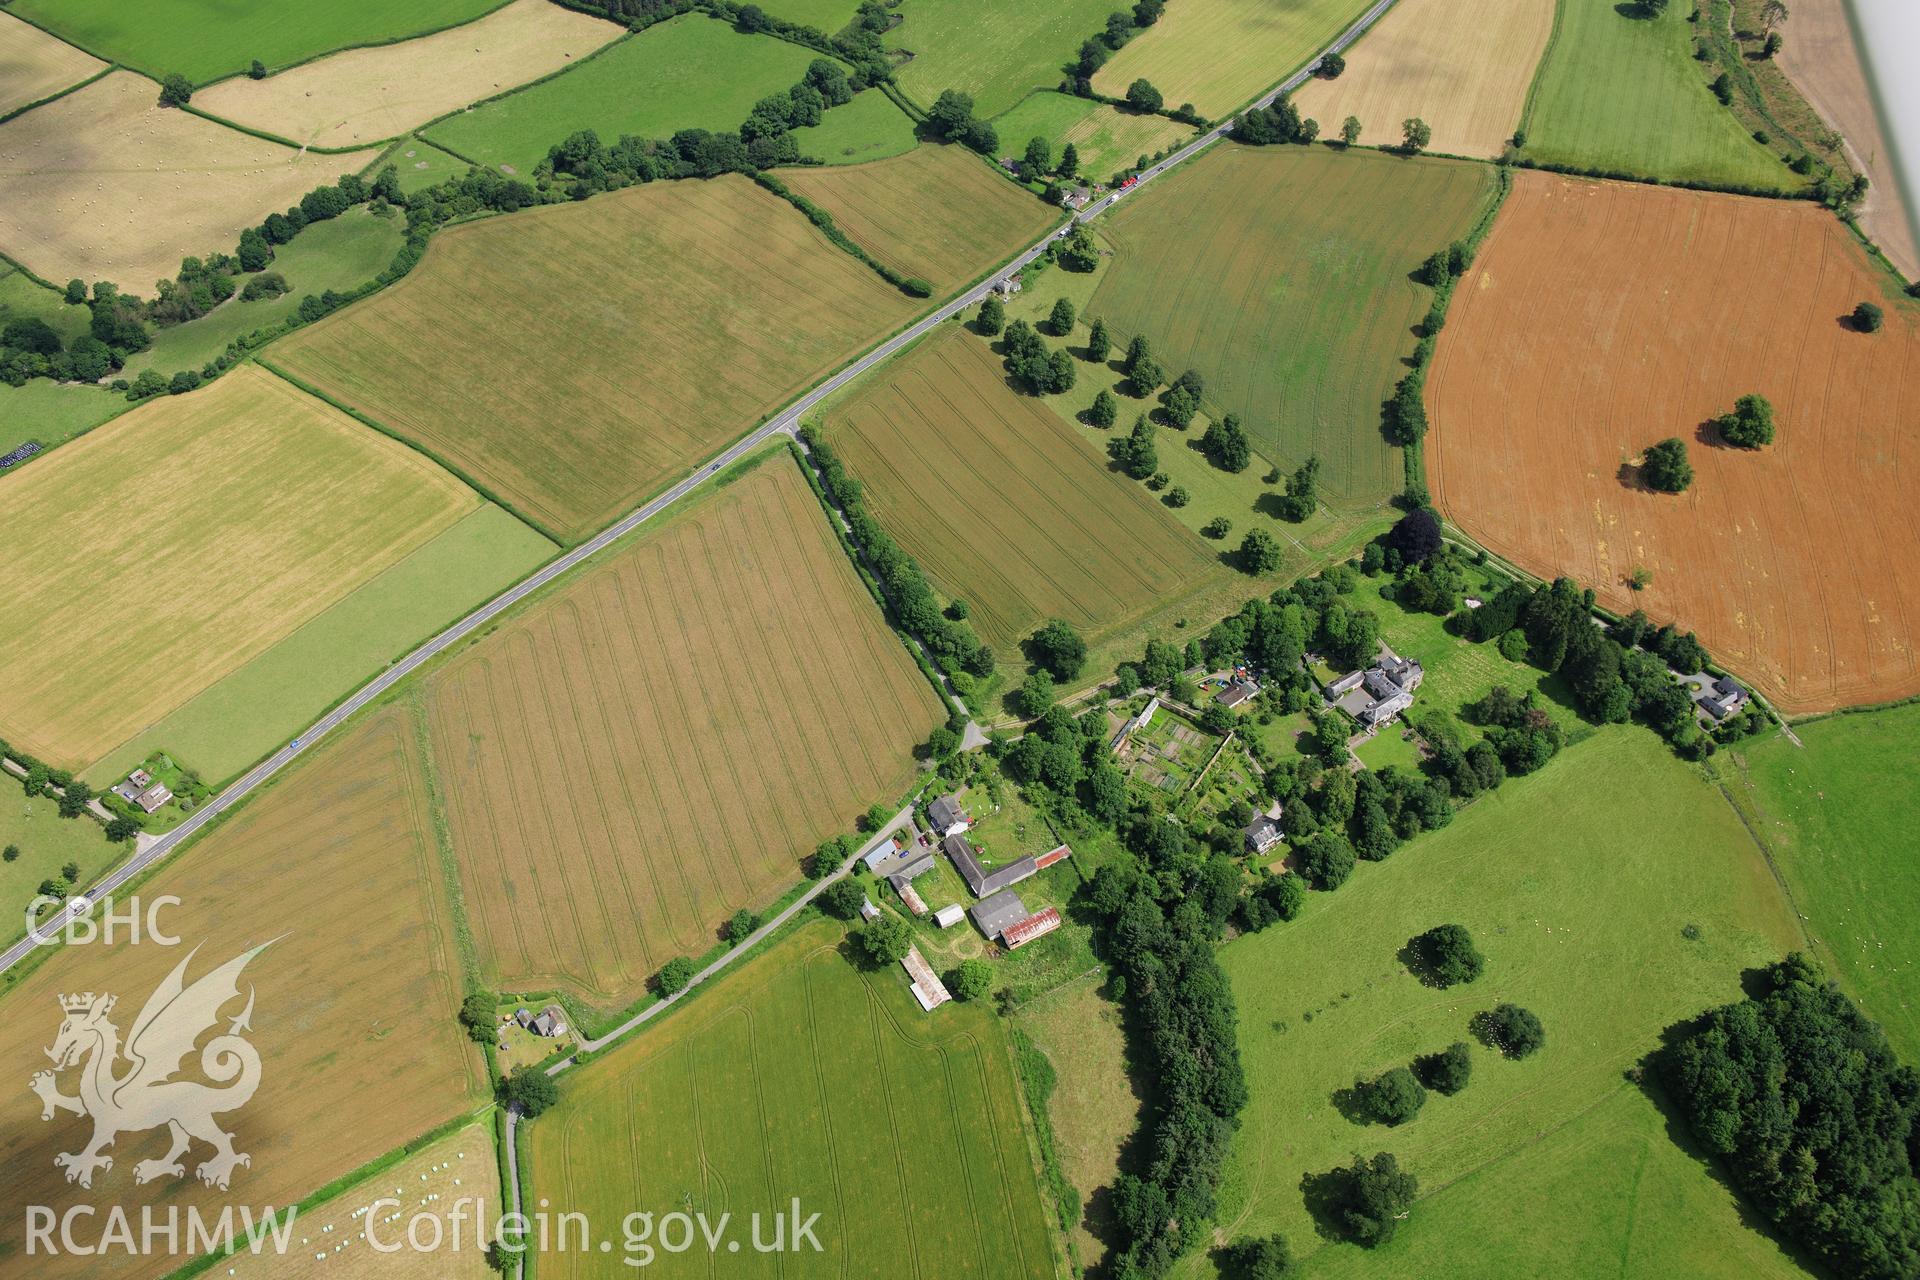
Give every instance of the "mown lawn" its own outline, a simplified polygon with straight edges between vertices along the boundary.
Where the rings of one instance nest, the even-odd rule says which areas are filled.
[[[1729,786],[1750,813],[1806,920],[1820,957],[1870,1016],[1879,1021],[1904,1059],[1920,1062],[1920,937],[1913,924],[1920,916],[1920,862],[1914,857],[1915,830],[1920,827],[1920,704],[1881,711],[1838,715],[1796,727],[1804,750],[1776,734],[1734,755]]]
[[[1647,1100],[1622,1078],[1673,1021],[1738,995],[1740,972],[1800,945],[1795,920],[1751,838],[1718,792],[1642,727],[1601,729],[1531,777],[1513,780],[1473,803],[1446,829],[1418,837],[1382,864],[1362,864],[1343,889],[1310,897],[1300,918],[1228,944],[1221,954],[1239,1005],[1240,1041],[1252,1097],[1230,1161],[1220,1222],[1227,1238],[1283,1231],[1313,1265],[1399,1276],[1435,1242],[1485,1241],[1455,1274],[1620,1274],[1624,1250],[1678,1274],[1706,1239],[1708,1256],[1737,1256],[1749,1244],[1734,1208],[1703,1171],[1673,1159]],[[1535,1011],[1546,1027],[1545,1048],[1516,1063],[1474,1043],[1472,1083],[1454,1098],[1432,1095],[1416,1118],[1395,1129],[1352,1122],[1334,1104],[1336,1090],[1470,1036],[1471,1015],[1508,999]],[[1302,1178],[1384,1148],[1420,1179],[1423,1192],[1389,1257],[1322,1243],[1301,1191]],[[1410,936],[1447,921],[1466,925],[1487,963],[1479,981],[1442,992],[1419,984],[1396,956]],[[1631,1219],[1636,1170],[1643,1160],[1659,1169],[1664,1198],[1700,1206],[1696,1214],[1667,1216],[1653,1239]],[[1611,1132],[1563,1133],[1625,1092],[1638,1144]],[[1473,1201],[1463,1180],[1500,1181],[1509,1224],[1485,1239],[1486,1201]],[[1563,1160],[1533,1158],[1547,1139],[1580,1144]],[[1580,1159],[1580,1194],[1567,1192],[1566,1159]],[[1585,1252],[1596,1237],[1619,1247]]]
[[[422,132],[423,137],[458,154],[527,178],[553,147],[577,130],[594,129],[609,146],[622,134],[663,139],[682,129],[736,130],[759,98],[785,90],[801,79],[817,53],[771,36],[740,34],[730,24],[691,12],[625,39],[553,78],[454,115]]]
[[[1807,184],[1757,141],[1710,92],[1710,65],[1694,61],[1687,5],[1673,5],[1659,18],[1630,17],[1615,0],[1564,0],[1521,127],[1528,137],[1523,154],[1541,162],[1629,174],[1662,180],[1735,185],[1769,191],[1797,191]]]

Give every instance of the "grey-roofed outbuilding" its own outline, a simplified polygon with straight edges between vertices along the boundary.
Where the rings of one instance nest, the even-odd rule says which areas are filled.
[[[1030,913],[1018,895],[1009,889],[998,892],[973,905],[970,912],[975,924],[987,937],[996,939],[1008,928],[1027,918]]]

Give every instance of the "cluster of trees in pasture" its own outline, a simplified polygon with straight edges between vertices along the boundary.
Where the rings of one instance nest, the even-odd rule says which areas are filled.
[[[1813,1252],[1838,1274],[1868,1280],[1891,1280],[1920,1273],[1920,1073],[1894,1056],[1881,1030],[1798,952],[1762,971],[1758,995],[1709,1011],[1677,1036],[1658,1060],[1696,1138],[1727,1168],[1737,1186],[1783,1234]]]
[[[24,777],[18,779],[27,798],[47,797],[56,801],[59,814],[63,819],[76,819],[86,814],[95,794],[87,784],[68,770],[54,767],[0,739],[0,756],[12,761],[26,770]],[[117,818],[106,825],[106,837],[110,842],[121,843],[129,840],[145,826],[141,820],[130,818]],[[12,862],[20,855],[17,846],[8,845],[5,861]],[[16,777],[8,770],[5,776]]]

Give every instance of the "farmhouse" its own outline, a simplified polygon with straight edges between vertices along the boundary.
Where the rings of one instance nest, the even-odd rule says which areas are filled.
[[[1716,720],[1723,720],[1743,709],[1751,694],[1730,677],[1723,675],[1714,679],[1698,691],[1696,698],[1699,705]]]
[[[936,836],[942,838],[955,835],[968,829],[972,822],[962,807],[957,793],[936,798],[928,807],[929,822]]]
[[[1217,704],[1230,709],[1239,707],[1257,695],[1260,687],[1251,678],[1241,677],[1233,680],[1215,696],[1214,700]]]
[[[908,974],[913,994],[923,1010],[928,1012],[951,999],[951,995],[916,947],[911,947],[900,963]]]
[[[173,799],[173,793],[163,784],[156,782],[138,795],[132,802],[146,814],[152,814]]]
[[[130,803],[135,802],[140,794],[152,785],[153,780],[151,774],[146,769],[135,769],[126,779],[112,788],[113,794]]]
[[[1264,814],[1255,818],[1245,831],[1245,843],[1250,852],[1257,854],[1265,854],[1283,839],[1283,832],[1277,814]]]
[[[513,1020],[522,1028],[537,1036],[551,1038],[566,1035],[567,1029],[564,1012],[557,1004],[549,1004],[537,1016],[524,1007],[517,1009]]]
[[[1373,729],[1387,723],[1412,706],[1414,692],[1424,680],[1424,669],[1418,661],[1401,657],[1383,644],[1374,664],[1362,671],[1350,673],[1328,684],[1326,698],[1353,715],[1363,727]]]

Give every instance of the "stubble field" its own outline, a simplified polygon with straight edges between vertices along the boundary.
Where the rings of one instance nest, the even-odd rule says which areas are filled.
[[[738,1253],[657,1252],[648,1268],[673,1276],[721,1274],[801,1278],[880,1274],[917,1280],[964,1276],[992,1280],[1038,1280],[1058,1273],[1029,1153],[1023,1109],[1001,1031],[982,1007],[950,1004],[924,1016],[907,992],[899,967],[862,976],[836,948],[841,929],[816,922],[716,983],[690,1011],[570,1076],[561,1104],[531,1129],[531,1179],[558,1211],[581,1211],[594,1223],[619,1223],[629,1212],[703,1212],[711,1223],[727,1212],[742,1244]],[[804,1245],[781,1254],[747,1249],[750,1215],[760,1213],[763,1241],[797,1196],[802,1219],[817,1211],[820,1253]],[[577,1251],[543,1254],[540,1273],[558,1280],[608,1274],[604,1259]]]
[[[1044,404],[1011,391],[999,361],[982,338],[952,328],[937,335],[829,414],[830,437],[842,448],[848,468],[865,486],[874,514],[916,559],[942,594],[967,600],[973,624],[986,642],[1005,653],[1050,616],[1064,618],[1096,643],[1216,578],[1231,574],[1141,486],[1111,469]]]
[[[1057,220],[1057,212],[996,174],[980,158],[955,146],[923,145],[900,157],[855,166],[792,170],[781,177],[787,187],[831,212],[837,225],[874,257],[906,275],[923,277],[934,285],[936,295],[960,287],[1036,240]]]
[[[50,762],[81,768],[267,648],[479,505],[474,493],[420,455],[367,429],[264,372],[244,365],[197,392],[140,407],[0,481],[0,543],[12,549],[12,567],[0,583],[0,668],[37,674],[0,690],[0,733]]]
[[[1302,66],[1369,7],[1366,0],[1189,0],[1169,4],[1160,20],[1120,49],[1093,77],[1096,91],[1120,98],[1134,79],[1144,77],[1162,92],[1169,107],[1191,102],[1203,117],[1218,118],[1231,113]]]
[[[1406,369],[1431,292],[1410,277],[1428,255],[1466,232],[1494,190],[1491,169],[1477,164],[1292,147],[1247,148],[1226,144],[1122,203],[1106,227],[1117,255],[1085,313],[1103,318],[1121,339],[1143,334],[1171,374],[1192,366],[1205,375],[1207,411],[1237,412],[1259,451],[1290,469],[1311,454],[1321,458],[1323,500],[1344,511],[1376,505],[1405,485],[1400,452],[1383,435],[1381,407]]]
[[[452,926],[438,871],[412,727],[397,711],[378,713],[304,763],[147,883],[142,900],[170,893],[182,901],[159,919],[182,943],[69,947],[9,989],[4,1005],[14,1030],[0,1047],[0,1060],[23,1090],[0,1124],[0,1202],[64,1210],[78,1203],[196,1207],[217,1217],[221,1204],[286,1205],[477,1105],[488,1088],[483,1063],[454,1020],[461,992]],[[114,1168],[96,1175],[91,1192],[67,1183],[53,1155],[82,1148],[90,1126],[70,1113],[44,1124],[23,1085],[49,1062],[43,1052],[60,1024],[59,994],[90,991],[118,994],[113,1020],[124,1036],[151,991],[196,945],[188,982],[269,939],[275,939],[246,969],[241,984],[257,993],[250,1038],[264,1062],[259,1090],[244,1108],[220,1118],[252,1165],[235,1170],[228,1194],[207,1189],[192,1174],[210,1148],[196,1143],[185,1179],[133,1184],[135,1162],[165,1154],[165,1132],[123,1133],[113,1148]],[[39,1277],[158,1277],[190,1260],[160,1252],[133,1258],[117,1253],[99,1259],[64,1253],[32,1262]],[[0,1250],[22,1257],[24,1214],[0,1221]],[[241,1010],[238,999],[222,1010],[221,1029]],[[59,1085],[72,1093],[72,1072]]]
[[[703,182],[659,183],[445,231],[406,280],[275,345],[275,362],[474,477],[526,517],[569,541],[587,535],[689,468],[911,315],[915,304],[824,238],[793,209],[738,176]]]
[[[410,41],[336,53],[261,80],[235,76],[194,96],[194,105],[214,115],[306,145],[333,148],[360,146],[399,135],[445,113],[557,71],[624,34],[618,25],[542,0],[514,0],[475,22]]]
[[[156,84],[131,72],[119,71],[0,125],[0,248],[46,280],[110,280],[125,290],[151,297],[156,281],[178,273],[183,256],[232,251],[242,229],[298,201],[303,194],[365,164],[368,156],[306,154],[226,128],[185,111],[160,108]]]
[[[14,0],[13,9],[96,55],[159,77],[178,71],[197,84],[246,71],[252,59],[262,60],[270,70],[345,47],[398,40],[473,19],[496,7],[502,0],[411,0],[400,6],[380,0],[334,0],[312,6],[237,6],[225,0],[143,0],[138,5],[112,0]]]
[[[1346,56],[1345,72],[1334,80],[1311,79],[1292,96],[1303,114],[1320,121],[1322,136],[1337,136],[1343,120],[1351,114],[1361,122],[1363,146],[1397,146],[1402,142],[1402,122],[1418,116],[1432,127],[1431,150],[1460,155],[1496,157],[1506,147],[1519,121],[1536,66],[1554,25],[1555,0],[1401,0]]]
[[[1446,830],[1421,836],[1380,865],[1363,864],[1337,893],[1311,894],[1300,917],[1229,944],[1220,957],[1234,988],[1251,1101],[1234,1144],[1219,1223],[1226,1239],[1283,1231],[1313,1275],[1489,1274],[1787,1276],[1801,1274],[1770,1239],[1746,1227],[1734,1198],[1667,1134],[1660,1109],[1624,1075],[1675,1021],[1739,995],[1741,971],[1799,946],[1799,930],[1758,849],[1721,796],[1642,728],[1602,728],[1539,772],[1478,799]],[[1420,1179],[1422,1196],[1390,1245],[1369,1251],[1321,1240],[1301,1180],[1385,1148]],[[1457,1041],[1472,1045],[1472,1079],[1458,1096],[1431,1095],[1416,1117],[1394,1129],[1350,1120],[1335,1102],[1336,1091]],[[1464,924],[1487,963],[1479,980],[1441,991],[1418,982],[1396,955],[1409,937],[1440,923]],[[1545,1046],[1525,1061],[1506,1061],[1469,1034],[1470,1016],[1504,1000],[1532,1009],[1545,1025]]]
[[[1920,455],[1920,317],[1890,290],[1843,228],[1816,206],[1521,173],[1478,260],[1461,281],[1428,384],[1430,483],[1437,503],[1477,540],[1545,577],[1563,573],[1593,587],[1608,607],[1675,621],[1790,713],[1890,700],[1920,691],[1920,583],[1906,569],[1920,549],[1912,523],[1888,517],[1911,505],[1905,482]],[[1773,401],[1780,425],[1776,444],[1755,453],[1723,446],[1708,421],[1755,391]],[[1632,460],[1657,439],[1685,439],[1697,477],[1684,495],[1657,494],[1640,486]],[[1884,331],[1856,333],[1843,318],[1867,298],[1887,307]],[[1636,566],[1654,574],[1643,592],[1625,585]]]
[[[848,564],[812,493],[789,459],[775,455],[670,526],[635,543],[460,659],[430,682],[429,703],[434,749],[484,968],[510,990],[563,984],[602,1007],[621,1007],[641,996],[644,981],[673,955],[704,953],[731,912],[764,906],[797,880],[799,859],[824,837],[847,830],[870,803],[892,800],[915,775],[911,751],[945,715],[932,691]]]
[[[99,72],[105,64],[80,50],[7,13],[0,13],[0,118],[72,86]]]

